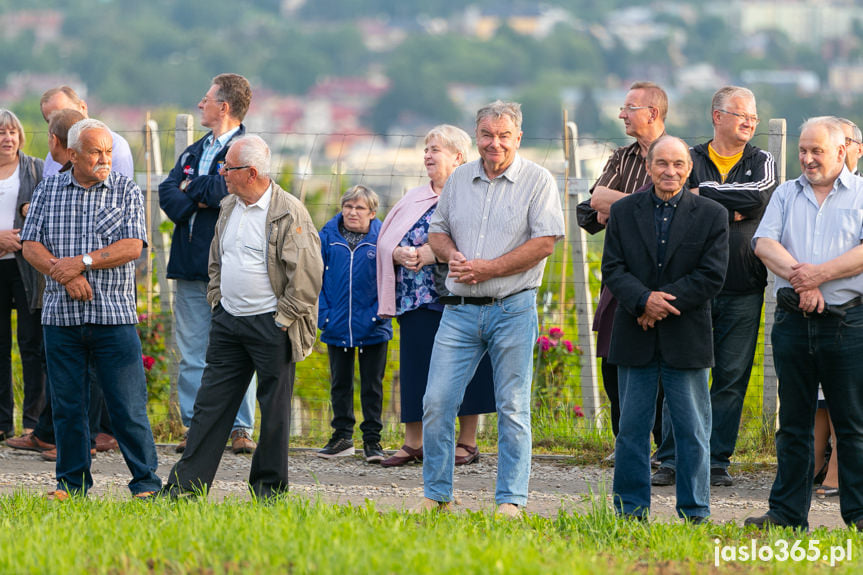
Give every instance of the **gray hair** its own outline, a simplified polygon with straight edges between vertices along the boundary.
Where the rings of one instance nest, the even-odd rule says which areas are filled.
[[[818,116],[807,119],[800,127],[801,135],[806,129],[818,126],[824,127],[828,131],[829,140],[833,145],[840,146],[845,146],[845,134],[841,126],[839,119],[834,116]]]
[[[271,153],[269,148],[265,141],[259,136],[255,135],[245,135],[234,140],[232,146],[237,146],[237,157],[240,164],[249,166],[255,168],[259,174],[269,175],[271,164]]]
[[[88,130],[99,129],[104,130],[110,134],[110,130],[106,124],[96,119],[87,118],[76,123],[70,128],[67,136],[67,140],[68,147],[82,153],[80,140],[83,133]]]
[[[688,161],[688,165],[692,165],[692,161],[688,144],[680,138],[672,136],[666,134],[661,136],[652,142],[648,149],[646,157],[646,163],[649,167],[652,161],[655,149],[661,142],[669,141],[670,140],[679,142],[687,152],[686,157]]]
[[[521,104],[516,102],[506,102],[499,100],[486,105],[479,109],[476,115],[476,123],[477,127],[484,118],[488,117],[492,117],[496,119],[506,116],[510,118],[518,130],[521,130],[522,120]]]
[[[343,195],[341,199],[341,206],[348,202],[357,199],[363,199],[371,212],[377,212],[379,205],[379,197],[372,189],[362,185],[355,185],[347,190]]]
[[[25,146],[26,142],[26,136],[22,124],[16,115],[11,110],[0,108],[0,127],[7,128],[11,126],[13,128],[18,132],[19,142],[19,150]]]
[[[461,155],[461,164],[466,163],[471,146],[471,137],[463,130],[455,126],[447,124],[441,124],[431,129],[425,137],[424,143],[427,145],[433,139],[437,139],[447,148],[451,151]]]
[[[858,143],[863,142],[863,134],[858,126],[852,121],[846,118],[838,117],[837,120],[841,123],[846,125],[850,127],[852,131],[853,139],[857,141]]]
[[[713,95],[711,106],[711,112],[724,109],[727,105],[729,100],[733,98],[745,98],[755,102],[755,96],[753,92],[747,88],[736,86],[726,86],[720,89]]]

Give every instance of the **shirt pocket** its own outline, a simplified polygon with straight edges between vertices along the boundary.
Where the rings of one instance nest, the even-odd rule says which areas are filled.
[[[95,226],[95,231],[98,236],[102,238],[106,245],[114,242],[121,238],[121,233],[124,221],[124,212],[122,208],[112,207],[107,207],[100,210]]]
[[[255,268],[264,264],[266,255],[265,245],[263,242],[259,243],[246,240],[241,243],[241,250],[243,266],[247,268]]]

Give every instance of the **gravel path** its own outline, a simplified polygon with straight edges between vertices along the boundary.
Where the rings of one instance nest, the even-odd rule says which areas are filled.
[[[388,469],[366,464],[359,456],[326,460],[314,456],[314,450],[293,449],[290,464],[291,492],[332,503],[362,505],[368,500],[373,501],[378,509],[406,509],[415,506],[422,496],[422,467],[417,465]],[[532,468],[528,512],[552,517],[561,509],[581,511],[588,510],[591,504],[590,493],[609,493],[613,469],[596,466],[574,466],[563,457],[535,456]],[[716,522],[736,521],[740,525],[745,517],[765,512],[774,472],[737,472],[731,468],[737,484],[732,487],[714,487],[711,494],[712,519]],[[0,495],[23,489],[35,492],[44,492],[54,488],[54,465],[41,459],[38,453],[10,449],[4,445],[0,447]],[[497,456],[484,454],[476,464],[456,468],[455,477],[456,506],[474,510],[493,509]],[[251,457],[225,451],[210,498],[219,500],[229,497],[249,498],[245,480],[248,476]],[[93,460],[94,495],[125,497],[129,473],[119,452],[99,453]],[[812,529],[819,526],[835,528],[844,526],[840,516],[838,498],[814,498],[809,518]],[[653,488],[652,513],[655,518],[670,522],[674,517],[675,487]],[[160,445],[158,449],[160,465],[159,474],[164,478],[178,457],[171,445]]]

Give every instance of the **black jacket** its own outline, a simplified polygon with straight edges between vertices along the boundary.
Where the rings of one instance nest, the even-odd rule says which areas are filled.
[[[167,271],[167,278],[208,282],[208,259],[210,247],[219,213],[220,202],[227,194],[224,178],[218,174],[219,167],[224,160],[231,143],[245,133],[245,127],[241,124],[238,130],[227,144],[218,153],[211,164],[208,174],[197,174],[198,164],[202,154],[204,142],[210,133],[186,148],[167,177],[159,186],[159,203],[162,210],[175,223]],[[184,191],[179,188],[184,180],[189,180]],[[206,204],[206,208],[199,208],[198,203]]]
[[[728,227],[726,211],[716,202],[696,195],[684,189],[670,227],[665,257],[662,268],[657,260],[657,242],[651,186],[648,190],[627,196],[614,203],[606,230],[602,262],[603,281],[619,302],[614,318],[613,335],[608,359],[610,363],[626,366],[642,366],[657,358],[675,368],[686,369],[711,367],[714,363],[712,336],[711,301],[719,292],[723,283],[728,257]],[[672,304],[682,313],[678,316],[670,315],[645,332],[637,323],[637,308],[645,291],[662,291],[677,296]]]
[[[722,294],[745,294],[762,292],[766,285],[767,271],[764,265],[755,255],[750,244],[772,194],[776,186],[775,165],[772,155],[768,152],[747,144],[740,159],[727,176],[725,183],[721,183],[719,171],[709,157],[708,143],[690,148],[693,166],[688,182],[688,188],[699,188],[699,195],[715,200],[728,210],[729,232],[729,257],[725,283],[722,289]],[[740,221],[734,221],[734,211],[745,217]]]

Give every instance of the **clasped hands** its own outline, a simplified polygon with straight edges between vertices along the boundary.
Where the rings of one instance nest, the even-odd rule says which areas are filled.
[[[448,263],[449,267],[449,277],[453,278],[456,283],[460,283],[474,285],[488,280],[494,277],[489,260],[479,259],[469,260],[460,252],[457,251],[452,254]]]
[[[818,313],[822,313],[826,304],[819,288],[820,285],[830,278],[825,277],[820,267],[816,265],[808,263],[797,263],[791,266],[792,271],[788,278],[788,280],[795,291],[800,297],[800,302],[799,306],[802,311],[807,312],[817,311]]]
[[[436,259],[431,247],[427,244],[424,244],[418,248],[414,248],[401,246],[396,247],[393,252],[393,259],[396,264],[415,272],[427,265],[435,263]]]
[[[645,331],[650,328],[655,327],[656,322],[660,321],[671,315],[680,315],[680,311],[669,302],[676,300],[676,296],[665,292],[657,291],[652,291],[649,295],[644,311],[637,319],[637,323]]]
[[[10,253],[13,253],[21,250],[22,246],[19,235],[20,229],[13,229],[9,230],[0,231],[0,256],[4,256]]]
[[[82,263],[78,257],[69,257],[65,258],[50,258],[49,261],[51,265],[49,272],[50,277],[65,287],[71,299],[79,301],[89,301],[93,299],[92,287],[82,273],[81,267]]]

